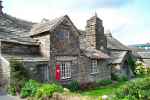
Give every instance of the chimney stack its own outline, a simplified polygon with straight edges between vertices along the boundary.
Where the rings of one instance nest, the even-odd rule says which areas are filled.
[[[0,16],[4,15],[3,14],[3,10],[2,12],[3,6],[2,5],[2,1],[0,0]]]

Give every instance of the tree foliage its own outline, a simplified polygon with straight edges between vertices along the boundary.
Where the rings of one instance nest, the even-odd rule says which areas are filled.
[[[9,86],[10,89],[8,90],[11,90],[11,88],[15,88],[13,90],[15,89],[17,93],[18,92],[19,93],[21,89],[21,88],[24,84],[27,79],[28,79],[28,75],[27,71],[24,67],[22,62],[20,61],[15,60],[17,59],[11,59],[10,62],[10,88]]]

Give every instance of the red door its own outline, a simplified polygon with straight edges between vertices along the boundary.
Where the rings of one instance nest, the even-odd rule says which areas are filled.
[[[55,78],[56,80],[60,80],[60,65],[58,64],[56,64],[56,68],[55,72],[56,70],[55,74]]]

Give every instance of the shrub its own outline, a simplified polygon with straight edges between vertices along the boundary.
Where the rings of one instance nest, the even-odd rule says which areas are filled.
[[[21,95],[20,93],[21,97],[34,96],[35,96],[36,93],[39,86],[39,82],[38,84],[37,82],[33,80],[30,80],[26,82],[24,86],[21,90]]]
[[[116,81],[117,79],[118,81],[118,76],[117,75],[112,73],[111,75],[111,79]]]
[[[132,58],[134,57],[129,56],[128,61],[127,61],[133,73],[135,74],[136,66],[136,61]]]
[[[150,78],[148,77],[146,78],[134,80],[130,82],[126,85],[122,87],[118,90],[117,91],[115,94],[115,97],[119,100],[124,100],[126,98],[133,98],[131,99],[127,99],[130,100],[150,100]]]
[[[78,81],[71,81],[69,85],[67,86],[68,90],[69,88],[71,92],[74,92],[79,90],[80,89],[80,85]]]
[[[112,84],[112,80],[99,80],[97,81],[96,82],[96,83],[103,86],[106,85]]]
[[[145,75],[150,74],[150,68],[145,66],[144,66],[143,62],[137,61],[136,64],[136,70],[135,71],[136,75]]]
[[[9,92],[7,93],[13,95],[11,96],[16,96],[16,87],[11,85],[12,86],[9,86],[7,91]]]
[[[16,93],[20,93],[20,91],[25,82],[28,78],[28,74],[26,69],[24,68],[23,63],[14,59],[10,60],[10,87],[9,85],[10,89],[7,90],[11,90],[15,89]],[[10,93],[13,93],[11,92],[7,91]]]
[[[80,90],[82,90],[82,91],[96,88],[98,85],[96,82],[81,82],[80,85]]]
[[[118,78],[119,83],[120,82],[124,81],[128,81],[128,77],[124,75]]]
[[[144,65],[142,62],[138,61],[136,63],[136,68],[135,73],[138,75],[144,75],[145,74],[145,70]]]
[[[36,98],[43,100],[44,98],[48,98],[51,97],[54,92],[59,92],[63,91],[63,88],[61,86],[54,84],[44,84],[39,88],[38,89],[36,93]]]
[[[111,74],[111,79],[117,81],[122,82],[123,81],[127,81],[128,79],[128,77],[124,75],[120,76],[113,74]]]

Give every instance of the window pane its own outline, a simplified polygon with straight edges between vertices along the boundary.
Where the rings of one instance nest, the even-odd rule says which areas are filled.
[[[91,63],[91,69],[92,73],[98,72],[97,65],[97,60],[92,60]]]
[[[71,68],[70,70],[71,66],[71,62],[61,62],[60,66],[61,76],[62,79],[70,78],[71,76]]]

